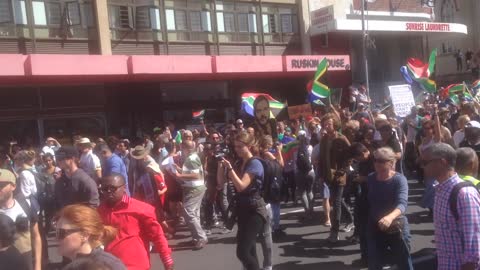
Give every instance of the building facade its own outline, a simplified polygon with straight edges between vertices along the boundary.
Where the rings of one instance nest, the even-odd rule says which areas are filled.
[[[454,51],[460,48],[464,53],[469,48],[475,51],[479,50],[478,43],[478,21],[474,16],[478,14],[479,2],[474,0],[459,1],[451,0],[406,0],[400,1],[378,0],[365,1],[365,26],[368,36],[366,44],[369,68],[370,96],[380,104],[387,95],[387,86],[404,82],[399,69],[404,65],[409,57],[415,57],[426,61],[431,50],[437,47],[439,54],[437,58],[436,79],[439,86],[457,80],[471,80],[472,75],[456,71]],[[309,30],[313,53],[326,50],[338,53],[349,52],[351,56],[353,81],[359,83],[365,80],[365,69],[362,50],[361,0],[310,0],[310,21]]]
[[[192,110],[207,109],[207,121],[219,123],[232,120],[239,116],[240,93],[255,91],[272,93],[274,97],[293,105],[305,103],[306,92],[305,87],[317,67],[312,64],[326,56],[338,68],[333,68],[329,79],[332,87],[344,88],[351,84],[350,53],[311,54],[307,28],[308,2],[291,0],[218,1],[209,0],[7,0],[0,2],[0,126],[4,132],[0,140],[42,141],[46,136],[67,137],[76,134],[95,137],[113,133],[123,136],[138,136],[170,120],[180,125],[191,124]]]

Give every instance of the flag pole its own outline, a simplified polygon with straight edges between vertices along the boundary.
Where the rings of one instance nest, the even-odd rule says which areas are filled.
[[[361,0],[361,11],[362,31],[362,47],[363,59],[365,71],[365,84],[367,92],[368,97],[370,97],[369,92],[370,92],[369,75],[368,65],[367,48],[366,49],[367,33],[365,27],[365,1],[367,0]]]

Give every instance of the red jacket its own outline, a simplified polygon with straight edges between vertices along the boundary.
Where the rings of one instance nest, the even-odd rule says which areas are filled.
[[[105,247],[105,251],[109,252],[116,256],[126,265],[129,270],[146,270],[150,269],[149,242],[153,242],[158,251],[163,263],[166,267],[173,264],[173,260],[171,256],[171,250],[165,237],[162,227],[157,221],[154,208],[150,205],[124,195],[122,201],[112,208],[108,207],[105,203],[100,204],[98,211],[104,223],[114,227],[119,230],[117,237]]]

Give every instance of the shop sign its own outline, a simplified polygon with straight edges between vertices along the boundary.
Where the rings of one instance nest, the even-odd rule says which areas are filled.
[[[349,55],[319,55],[317,56],[286,56],[286,68],[288,72],[293,71],[315,71],[319,63],[326,57],[329,64],[328,70],[333,71],[346,70],[350,70],[350,59]]]
[[[290,106],[289,105],[288,110],[289,119],[298,119],[301,117],[303,117],[305,119],[313,115],[312,112],[311,105],[309,104],[306,104],[302,105],[294,106]]]
[[[406,117],[410,112],[412,107],[415,106],[415,102],[411,87],[410,85],[407,84],[403,85],[395,85],[389,86],[390,93],[394,110],[397,116],[402,117]]]
[[[314,27],[321,27],[334,20],[334,9],[333,5],[331,5],[326,7],[315,10],[311,12],[311,26]]]
[[[419,22],[407,22],[406,21],[405,26],[406,31],[412,31],[419,32],[417,31],[426,32],[451,32],[450,28],[450,24],[446,23],[439,23]]]

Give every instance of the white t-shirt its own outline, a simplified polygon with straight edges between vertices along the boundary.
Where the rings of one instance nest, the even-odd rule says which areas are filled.
[[[456,147],[458,148],[460,143],[464,140],[465,136],[465,135],[464,131],[460,130],[458,130],[454,133],[453,138],[453,140]]]
[[[20,189],[25,197],[29,202],[28,198],[32,195],[35,195],[37,192],[37,188],[35,180],[35,177],[31,171],[27,170],[24,170],[20,172],[19,177]]]
[[[30,220],[28,220],[28,229],[24,232],[16,232],[14,246],[18,249],[21,254],[28,252],[32,250],[30,231]],[[28,218],[26,213],[18,202],[15,200],[14,206],[8,209],[4,209],[0,208],[0,214],[3,214],[11,218],[15,223],[19,217]]]
[[[53,155],[54,158],[55,156],[55,151],[56,151],[61,147],[53,146],[49,146],[47,145],[42,148],[42,154],[44,155],[48,153],[52,155]]]
[[[92,150],[90,150],[86,153],[82,153],[79,163],[79,167],[85,171],[92,179],[96,179],[96,171],[101,169],[101,164],[99,158],[94,154],[93,154]]]

